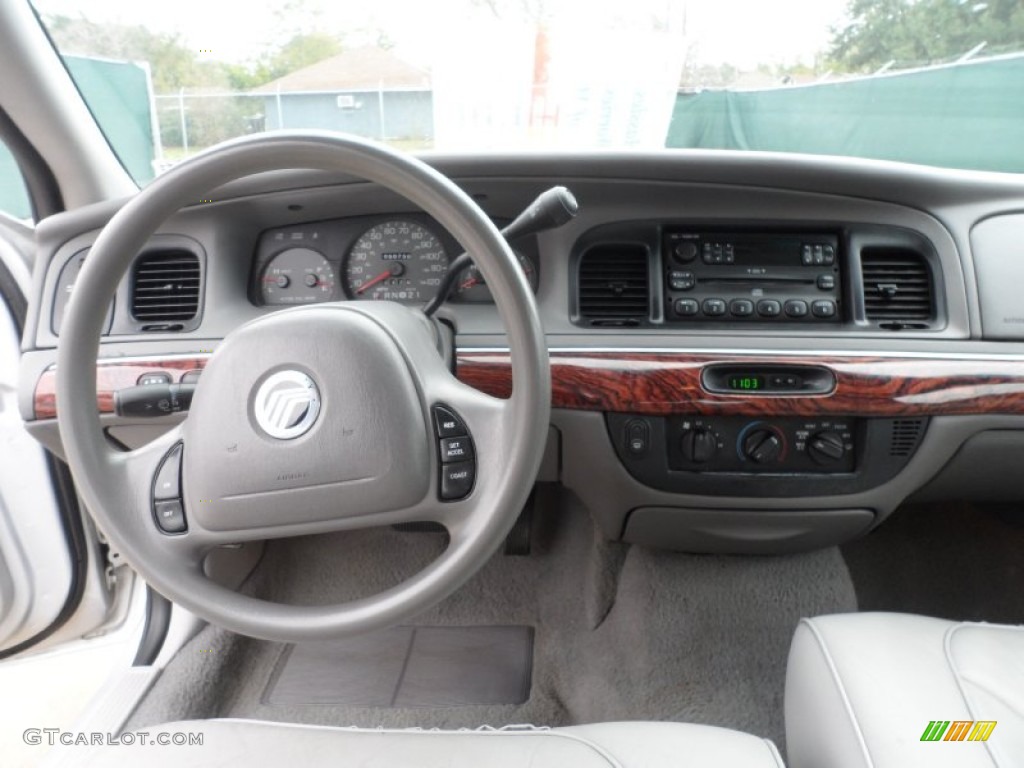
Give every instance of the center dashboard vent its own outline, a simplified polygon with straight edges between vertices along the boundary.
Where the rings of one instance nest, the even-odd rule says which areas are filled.
[[[648,251],[646,247],[633,245],[603,245],[589,248],[580,259],[578,291],[580,319],[593,326],[625,326],[638,325],[648,319],[650,314],[649,267]]]
[[[861,265],[866,319],[877,324],[882,328],[894,330],[929,328],[935,317],[935,307],[933,283],[928,261],[921,253],[907,249],[877,248],[865,248],[861,254]]]
[[[132,273],[131,296],[131,311],[135,320],[142,324],[142,330],[174,330],[182,328],[196,317],[199,307],[201,271],[198,257],[192,252],[182,249],[145,252],[136,259]]]

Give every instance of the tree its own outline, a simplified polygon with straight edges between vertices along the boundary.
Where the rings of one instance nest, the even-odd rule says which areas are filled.
[[[980,44],[985,44],[985,50],[995,52],[1024,49],[1024,4],[1014,0],[850,0],[847,10],[848,23],[832,30],[829,56],[831,68],[847,71],[872,71],[893,62],[903,65],[923,65],[951,60],[970,51]]]

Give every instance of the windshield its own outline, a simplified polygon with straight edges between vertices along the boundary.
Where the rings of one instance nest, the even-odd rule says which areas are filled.
[[[36,0],[35,5],[100,126],[137,182],[143,183],[181,159],[227,138],[268,130],[311,128],[349,132],[410,150],[610,149],[699,148],[811,153],[889,159],[949,167],[1024,173],[1024,5],[1014,0],[633,0],[601,3],[590,0],[375,0],[366,4],[302,0],[247,4],[199,2],[143,3],[125,0]]]

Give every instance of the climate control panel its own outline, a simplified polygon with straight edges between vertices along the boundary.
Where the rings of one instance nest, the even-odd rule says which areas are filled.
[[[705,472],[834,473],[851,472],[855,469],[856,446],[856,424],[854,419],[821,419],[789,418],[753,419],[746,417],[681,417],[668,418],[666,428],[668,464],[671,469]]]
[[[776,498],[851,494],[874,488],[896,476],[911,459],[927,431],[927,418],[867,418],[825,414],[801,416],[715,415],[702,414],[655,416],[620,413],[606,413],[609,438],[623,466],[634,479],[650,487],[674,493],[737,498]]]

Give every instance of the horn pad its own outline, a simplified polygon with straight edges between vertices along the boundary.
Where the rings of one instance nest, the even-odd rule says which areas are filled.
[[[430,491],[430,424],[407,362],[394,338],[370,316],[335,304],[274,313],[241,327],[225,340],[202,373],[192,403],[184,435],[183,490],[190,519],[209,530],[253,529],[365,515],[413,506]]]

